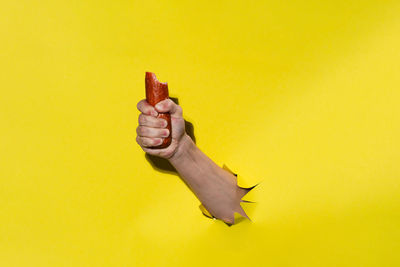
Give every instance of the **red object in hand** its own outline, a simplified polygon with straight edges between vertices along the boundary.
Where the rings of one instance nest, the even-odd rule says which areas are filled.
[[[158,81],[155,74],[151,72],[146,72],[145,79],[146,95],[146,99],[148,103],[154,107],[157,103],[161,101],[169,98],[168,85],[167,83],[162,83]],[[171,135],[171,117],[169,113],[159,113],[157,118],[161,118],[167,120],[168,124],[166,128],[168,129],[170,133],[168,137],[164,138],[162,145],[151,147],[152,148],[165,148],[169,146],[172,140]]]

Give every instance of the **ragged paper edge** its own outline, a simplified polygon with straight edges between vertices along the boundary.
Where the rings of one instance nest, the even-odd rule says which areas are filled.
[[[255,203],[252,199],[253,194],[250,195],[250,197],[248,196],[258,184],[258,183],[254,185],[249,185],[246,180],[241,176],[235,173],[224,164],[223,165],[223,169],[233,174],[237,179],[237,186],[241,187],[242,188],[249,189],[249,191],[242,198],[240,202],[240,205],[244,211],[247,216],[247,217],[242,216],[240,213],[236,212],[234,214],[234,224],[235,224],[248,218],[251,222],[250,216],[253,214],[255,206],[254,208]],[[199,207],[204,216],[209,217],[207,218],[215,219],[215,217],[211,214],[208,211],[203,205],[204,204],[200,204]]]

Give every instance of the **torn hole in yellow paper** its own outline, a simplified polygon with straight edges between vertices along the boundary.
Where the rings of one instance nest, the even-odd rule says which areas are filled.
[[[248,219],[251,221],[250,217],[254,212],[255,205],[253,204],[257,204],[252,200],[253,193],[249,197],[249,193],[253,191],[252,189],[253,189],[259,184],[253,185],[249,185],[245,179],[232,171],[225,164],[224,163],[223,168],[224,169],[236,176],[237,180],[237,186],[244,189],[248,189],[248,191],[242,198],[240,202],[240,206],[241,206],[246,216],[244,216],[238,212],[234,212],[234,224],[238,223],[246,219]],[[209,217],[207,218],[215,219],[215,218],[201,203],[199,207],[204,216]]]

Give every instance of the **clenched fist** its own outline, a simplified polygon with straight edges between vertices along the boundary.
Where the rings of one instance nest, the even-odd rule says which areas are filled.
[[[181,143],[181,141],[186,134],[185,131],[185,122],[182,116],[182,108],[170,99],[166,99],[160,102],[154,107],[149,104],[145,99],[138,102],[137,107],[141,113],[139,116],[139,125],[136,130],[137,134],[136,140],[143,150],[149,154],[168,159],[175,155]],[[157,117],[159,112],[169,112],[171,116],[171,125],[172,133],[166,128],[167,124],[166,120]],[[171,134],[172,139],[171,144],[167,147],[162,149],[150,148],[162,144],[164,138],[168,137]]]

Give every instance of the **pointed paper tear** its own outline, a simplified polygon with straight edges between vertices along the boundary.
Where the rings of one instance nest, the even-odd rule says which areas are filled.
[[[203,214],[204,215],[207,217],[212,218],[214,218],[201,203],[199,207]]]

